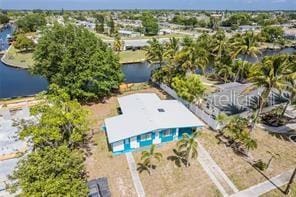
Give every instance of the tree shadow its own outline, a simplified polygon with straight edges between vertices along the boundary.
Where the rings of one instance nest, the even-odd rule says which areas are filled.
[[[226,106],[222,107],[222,111],[225,111],[226,114],[231,115],[238,114],[243,112],[247,110],[246,109],[245,107],[236,105],[232,103],[233,104],[229,104]]]
[[[146,171],[150,176],[151,174],[150,170],[149,172],[149,167],[144,163],[137,163],[138,167],[137,166],[137,171],[140,173],[142,173]],[[156,169],[156,165],[152,164],[151,167],[152,170],[155,170]]]
[[[168,155],[167,160],[174,162],[177,167],[182,167],[182,165],[186,166],[187,162],[185,158],[184,160],[185,156],[185,151],[178,151],[175,149],[173,149],[173,151],[174,155],[169,156]]]
[[[259,173],[268,181],[273,185],[277,188],[275,189],[277,189],[284,194],[285,194],[285,191],[282,189],[277,185],[266,175],[258,168],[255,166],[253,162],[249,161],[246,162],[250,165]]]

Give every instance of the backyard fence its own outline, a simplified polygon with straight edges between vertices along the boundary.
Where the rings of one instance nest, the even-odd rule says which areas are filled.
[[[160,88],[166,92],[168,94],[185,105],[187,108],[202,120],[209,126],[213,129],[216,130],[220,129],[219,128],[219,123],[215,120],[208,114],[206,113],[195,104],[191,103],[188,102],[183,99],[178,97],[177,93],[172,89],[166,85],[162,83],[160,84]]]

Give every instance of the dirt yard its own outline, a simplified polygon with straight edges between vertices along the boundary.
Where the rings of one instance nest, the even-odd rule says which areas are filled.
[[[174,196],[178,197],[183,196],[206,196],[208,197],[221,196],[220,193],[213,184],[206,173],[198,162],[197,160],[191,162],[191,166],[187,168],[183,165],[180,167],[177,166],[174,161],[168,160],[168,156],[173,156],[173,150],[176,146],[176,142],[170,142],[172,143],[163,144],[157,147],[157,152],[161,152],[163,156],[161,162],[156,164],[156,169],[153,170],[150,176],[146,170],[139,174],[145,191],[147,196],[155,197],[158,196]],[[139,152],[134,152],[133,154],[137,163],[140,163],[141,153]]]
[[[236,155],[231,149],[222,144],[218,144],[218,141],[215,137],[215,133],[210,131],[205,131],[200,137],[200,141],[205,147],[211,155],[216,162],[240,190],[245,189],[249,187],[267,180],[267,178],[271,178],[284,172],[290,169],[293,169],[296,165],[296,146],[290,142],[280,138],[271,135],[266,132],[259,129],[256,129],[253,134],[258,144],[258,148],[250,152],[256,161],[260,159],[266,163],[271,157],[271,153],[280,155],[277,159],[272,160],[271,164],[268,169],[263,172],[259,172],[248,163],[240,156]]]

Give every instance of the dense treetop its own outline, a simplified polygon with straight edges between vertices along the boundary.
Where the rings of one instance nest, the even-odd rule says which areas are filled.
[[[158,22],[156,18],[154,18],[152,14],[149,12],[147,13],[143,13],[142,18],[141,16],[142,22],[142,23],[144,30],[144,34],[147,35],[157,35],[159,30]]]
[[[20,135],[21,139],[28,139],[28,143],[32,146],[32,151],[22,157],[11,179],[16,180],[10,187],[11,191],[15,191],[19,186],[21,189],[21,196],[86,196],[87,191],[86,176],[84,165],[84,159],[83,148],[86,142],[86,133],[88,130],[87,111],[75,100],[71,100],[68,94],[62,89],[55,85],[51,85],[46,95],[40,94],[39,103],[31,109],[31,114],[35,116],[35,121],[22,121],[20,125],[21,130]]]
[[[5,14],[0,13],[0,24],[4,24],[9,22],[9,17]]]
[[[34,53],[35,64],[32,69],[34,73],[39,74],[47,78],[50,83],[55,83],[66,90],[69,95],[73,98],[76,98],[81,101],[87,101],[101,99],[111,93],[111,91],[118,88],[123,79],[123,75],[121,69],[118,58],[111,49],[92,33],[85,29],[70,25],[63,26],[56,24],[51,28],[46,29],[41,37]]]
[[[34,32],[41,27],[46,25],[46,20],[44,15],[43,14],[35,13],[31,13],[33,14],[28,14],[18,20],[17,21],[16,23],[19,30],[19,31],[24,32]]]

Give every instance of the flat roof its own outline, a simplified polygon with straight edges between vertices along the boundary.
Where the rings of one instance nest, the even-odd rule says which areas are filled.
[[[204,126],[204,123],[199,119],[181,103],[175,100],[161,100],[156,94],[152,93],[139,93],[117,98],[119,103],[123,114],[113,117],[105,119],[105,124],[107,132],[109,143],[111,143],[135,136],[137,136],[149,132],[157,130],[171,128],[194,127],[199,127]]]

